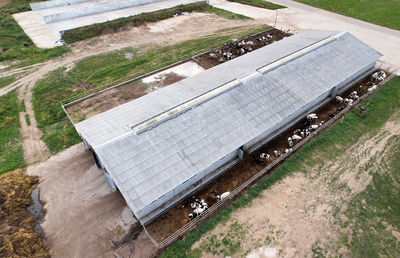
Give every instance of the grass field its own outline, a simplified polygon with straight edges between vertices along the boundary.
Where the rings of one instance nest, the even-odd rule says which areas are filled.
[[[386,147],[389,154],[382,157],[383,163],[373,175],[372,181],[363,192],[359,194],[351,201],[345,214],[350,221],[343,223],[343,227],[351,229],[350,233],[342,235],[342,244],[349,249],[352,257],[400,257],[400,157],[400,136],[393,136],[390,140],[390,145]]]
[[[282,8],[286,8],[286,7],[281,5],[275,4],[271,2],[260,0],[228,0],[228,1],[237,3],[244,4],[252,6],[259,7],[272,10],[280,9]]]
[[[11,14],[30,10],[29,4],[30,0],[12,0],[10,3],[0,9],[0,61],[13,60],[23,60],[23,65],[26,65],[36,63],[59,56],[68,51],[67,47],[59,47],[51,49],[45,49],[43,50],[36,47],[30,39],[19,26],[13,18]]]
[[[349,16],[372,23],[390,28],[397,30],[400,30],[400,17],[399,13],[400,7],[400,1],[396,0],[378,0],[380,1],[372,0],[334,0],[336,1],[328,0],[295,0],[297,1],[344,15]]]
[[[0,80],[0,88],[2,88],[10,84],[16,80],[15,76],[9,76],[5,77],[1,77]]]
[[[97,89],[112,85],[166,66],[176,62],[221,45],[230,41],[234,38],[241,38],[267,29],[269,27],[262,25],[257,26],[241,27],[221,30],[214,35],[210,35],[199,39],[191,40],[173,46],[163,47],[159,47],[144,51],[132,49],[126,49],[105,54],[89,57],[77,62],[74,68],[67,72],[65,68],[55,70],[39,81],[33,89],[33,100],[35,115],[38,123],[38,127],[43,131],[43,140],[47,145],[51,153],[55,153],[80,141],[80,139],[72,125],[67,118],[61,107],[60,102],[72,96],[77,96],[81,97],[86,94],[76,85],[83,83],[93,89]],[[134,58],[128,59],[124,56],[127,52],[132,53]]]
[[[18,108],[16,92],[15,90],[5,95],[0,97],[0,174],[18,168],[25,166],[23,155],[21,142],[22,138],[19,130],[20,126],[19,118],[18,113],[19,112]]]
[[[212,13],[228,19],[251,19],[248,17],[237,14],[221,9],[213,7],[203,2],[199,2],[191,4],[182,5],[149,13],[144,13],[130,17],[122,18],[102,23],[93,24],[83,27],[73,29],[66,32],[62,37],[66,43],[73,43],[81,40],[98,36],[104,33],[115,32],[122,27],[129,26],[139,26],[146,23],[153,22],[170,18],[176,14],[180,14],[183,12],[203,12]]]
[[[205,233],[210,231],[220,223],[227,222],[231,217],[232,211],[247,206],[265,190],[298,170],[307,173],[307,168],[324,163],[324,160],[331,160],[354,144],[364,135],[374,135],[395,113],[400,111],[400,77],[396,77],[376,93],[373,97],[366,112],[361,115],[357,109],[347,114],[341,122],[335,125],[316,139],[305,145],[302,149],[289,159],[270,176],[266,178],[250,189],[230,206],[221,211],[218,215],[208,220],[185,238],[186,239],[177,241],[161,257],[199,257],[203,250],[197,248],[192,251],[192,245],[200,239]],[[398,145],[394,144],[393,158],[389,169],[392,173],[382,176],[378,175],[374,176],[373,183],[352,202],[348,212],[353,214],[352,216],[367,233],[361,235],[356,233],[353,236],[351,251],[357,257],[372,257],[381,249],[385,248],[386,244],[379,239],[379,235],[375,235],[368,230],[369,224],[367,218],[381,216],[378,207],[393,207],[382,214],[399,227],[399,201],[400,184],[397,183],[400,177],[398,168],[399,164]],[[230,246],[235,246],[236,240],[226,244],[222,253],[232,254]],[[362,196],[370,197],[365,201],[374,209],[361,209],[364,204]],[[396,180],[392,183],[387,182],[392,178],[394,173]],[[395,188],[383,190],[391,186]],[[380,198],[374,199],[375,195]],[[398,199],[393,201],[394,197]],[[318,247],[315,252],[318,253]],[[369,256],[364,254],[374,255]]]

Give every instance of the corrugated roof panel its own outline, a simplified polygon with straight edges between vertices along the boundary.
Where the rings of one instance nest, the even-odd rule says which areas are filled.
[[[347,33],[339,35],[339,39],[313,50],[263,74],[255,70],[278,59],[330,36],[339,34],[337,32],[315,31],[306,31],[207,70],[197,75],[181,81],[77,124],[76,128],[94,148],[139,220],[151,209],[146,209],[146,213],[141,211],[150,204],[156,209],[160,204],[152,203],[168,192],[195,176],[222,158],[274,126],[293,113],[379,58],[379,54]],[[152,129],[137,135],[129,131],[128,126],[148,119],[234,79],[241,79],[242,84],[171,119],[159,124]],[[92,138],[100,133],[102,137]]]

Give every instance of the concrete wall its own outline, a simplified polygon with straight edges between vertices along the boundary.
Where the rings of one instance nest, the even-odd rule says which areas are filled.
[[[374,62],[372,63],[371,63],[365,67],[357,73],[350,77],[346,80],[337,86],[338,90],[338,94],[340,94],[347,90],[347,89],[351,87],[361,79],[359,78],[363,78],[373,71],[375,68],[376,63]]]
[[[66,10],[62,12],[43,16],[45,23],[51,23],[74,18],[84,16],[102,13],[136,6],[152,3],[159,2],[163,0],[127,0],[125,1],[106,2],[105,4],[98,4],[78,9],[76,8],[71,8],[70,10]]]
[[[30,4],[31,9],[34,10],[38,10],[50,8],[65,6],[75,4],[87,2],[90,2],[90,0],[54,0],[52,1],[48,1],[33,3]]]

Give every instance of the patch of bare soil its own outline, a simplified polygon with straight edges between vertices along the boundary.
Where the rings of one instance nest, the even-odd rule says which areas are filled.
[[[0,8],[5,6],[9,4],[11,0],[0,0]]]
[[[81,82],[76,84],[72,87],[72,90],[75,91],[81,90],[82,91],[87,91],[94,88],[93,84],[90,83],[85,80]]]
[[[149,23],[138,27],[125,27],[116,32],[85,40],[72,44],[71,47],[74,53],[85,52],[112,47],[113,48],[122,48],[126,47],[147,48],[159,45],[171,45],[191,39],[208,35],[222,29],[226,28],[256,24],[261,24],[263,20],[229,20],[213,14],[205,13],[193,13],[171,18],[153,23]]]
[[[35,220],[33,216],[27,209],[33,202],[30,195],[32,191],[38,183],[38,178],[26,175],[25,170],[19,169],[17,170],[8,172],[0,176],[0,257],[49,257],[49,250],[39,233],[34,231],[35,224]]]
[[[343,214],[351,199],[366,188],[372,179],[371,174],[383,163],[390,137],[394,135],[400,135],[400,123],[390,120],[376,135],[363,137],[354,145],[334,160],[325,160],[324,164],[311,166],[307,174],[298,172],[276,184],[269,189],[263,192],[262,196],[253,201],[251,206],[235,211],[227,225],[220,225],[214,230],[203,237],[193,248],[210,244],[210,236],[218,236],[217,239],[225,237],[227,230],[232,223],[239,223],[250,228],[241,244],[241,248],[234,256],[241,257],[245,255],[249,257],[308,257],[319,253],[325,256],[336,256],[337,252],[344,255],[348,252],[345,248],[336,249],[340,234],[349,230],[349,228],[341,228],[340,224],[345,222],[349,219]],[[265,255],[266,249],[276,251],[274,256]]]

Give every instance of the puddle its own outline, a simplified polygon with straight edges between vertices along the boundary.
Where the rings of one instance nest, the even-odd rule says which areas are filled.
[[[143,83],[148,83],[157,82],[164,79],[169,74],[173,73],[177,75],[178,76],[187,78],[195,75],[199,73],[204,70],[204,68],[193,61],[189,61],[182,64],[173,67],[168,69],[152,75],[144,78],[142,80]]]
[[[38,188],[36,188],[32,190],[31,197],[34,203],[34,204],[30,206],[27,208],[30,213],[32,213],[36,221],[35,228],[34,228],[36,232],[37,232],[41,235],[43,239],[45,239],[45,235],[38,221],[42,218],[44,214],[43,211],[43,205],[40,201],[40,189]]]

